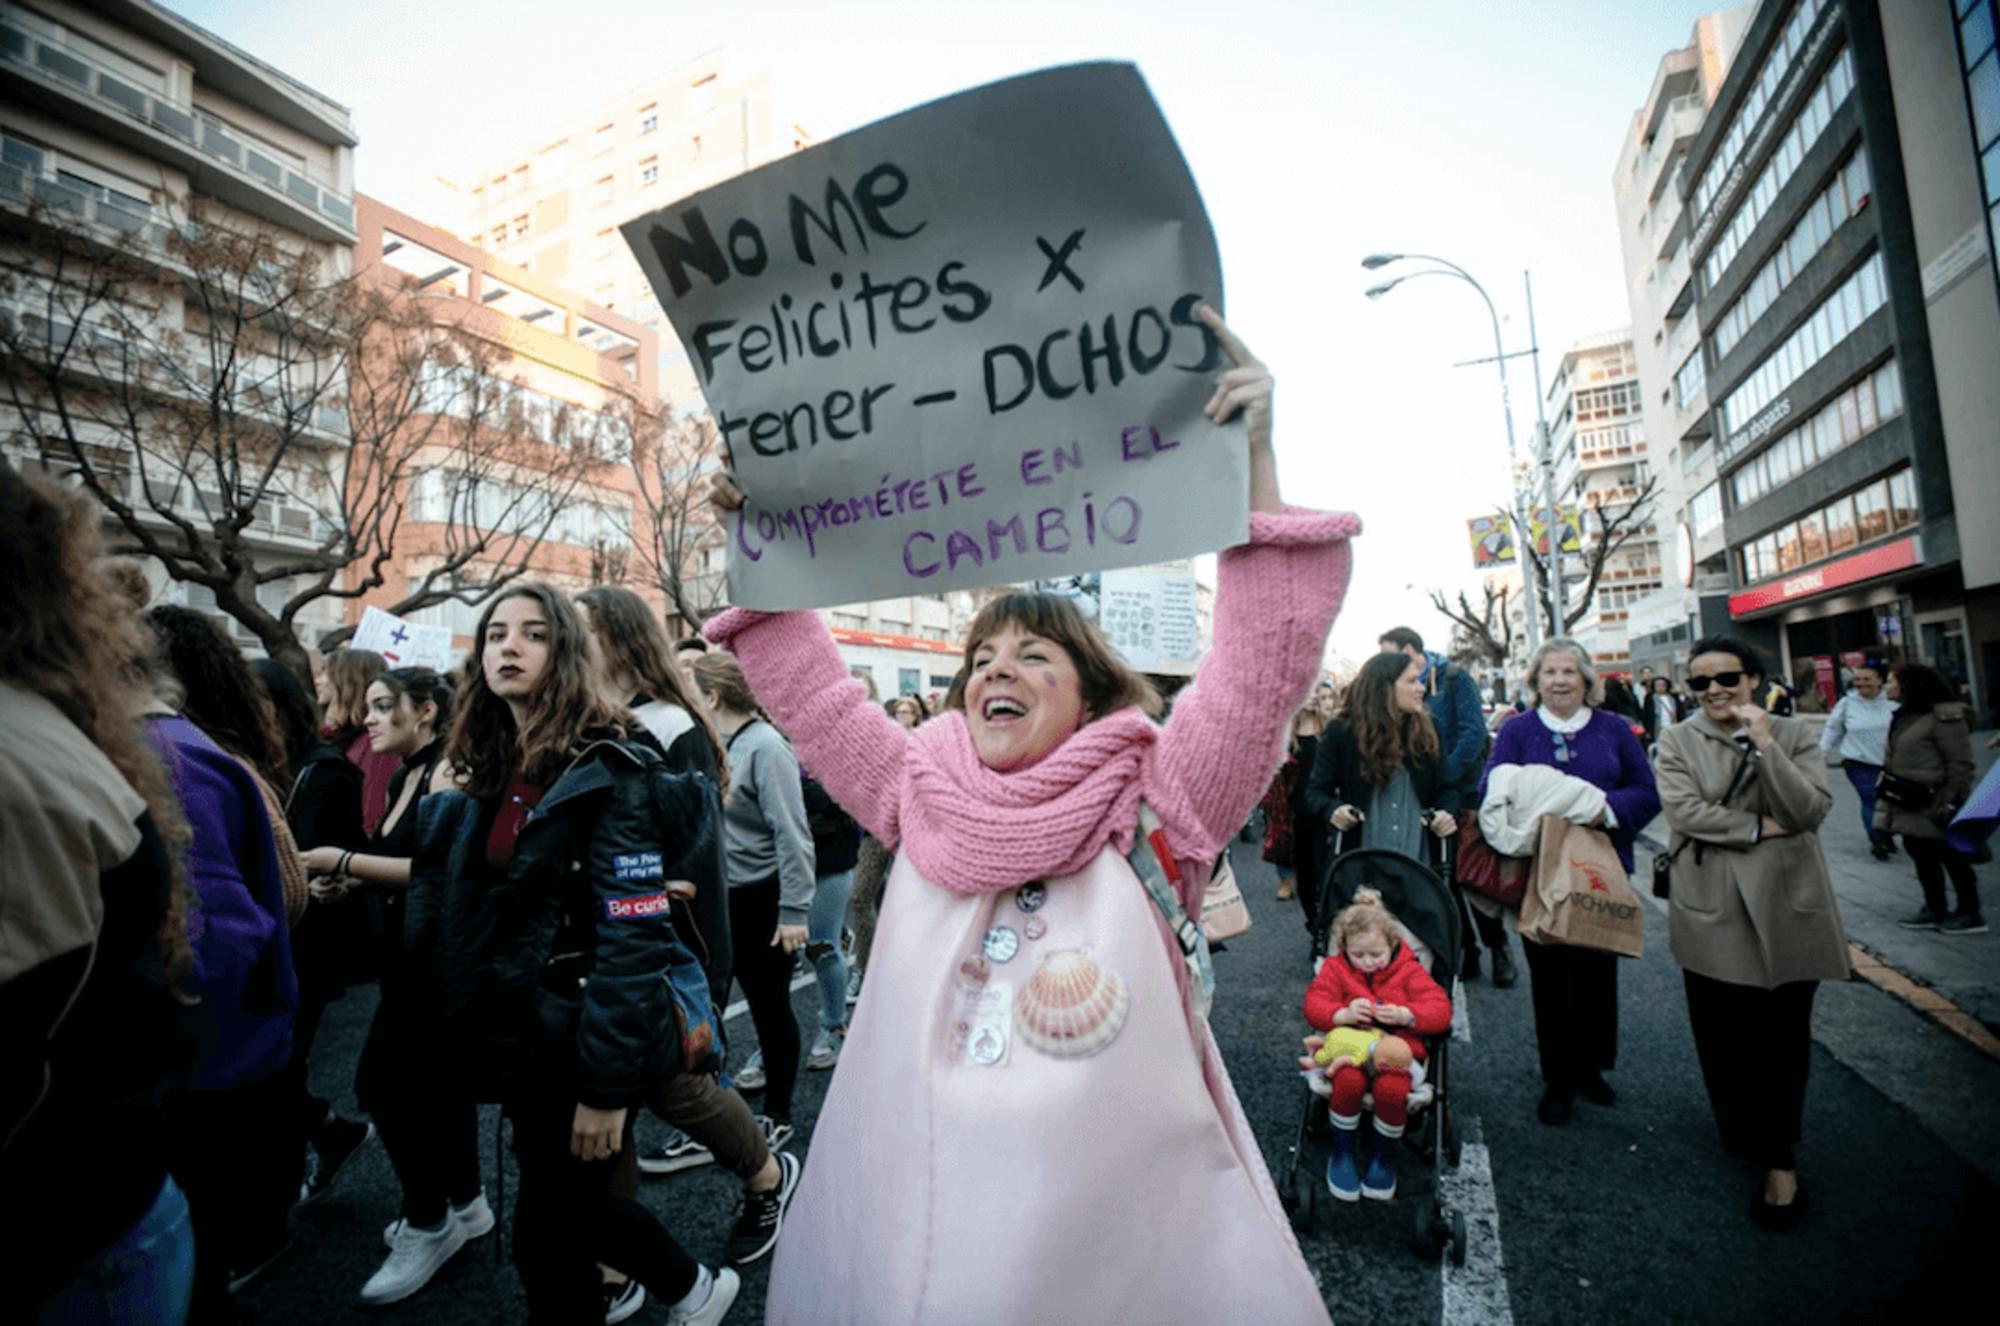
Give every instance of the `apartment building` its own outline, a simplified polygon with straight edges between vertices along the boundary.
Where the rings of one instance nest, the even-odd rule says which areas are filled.
[[[436,218],[459,237],[659,333],[660,379],[666,398],[680,408],[703,408],[694,374],[618,229],[624,222],[810,144],[812,135],[780,113],[770,72],[738,65],[716,50],[597,104],[455,177],[456,216]]]
[[[1651,474],[1637,362],[1630,330],[1623,328],[1580,339],[1562,357],[1548,391],[1547,401],[1557,500],[1565,506],[1574,503],[1580,517],[1582,551],[1565,559],[1564,577],[1572,604],[1579,595],[1607,519],[1618,523],[1587,612],[1569,632],[1591,653],[1600,674],[1627,674],[1632,669],[1625,622],[1631,605],[1663,587],[1656,503],[1634,510]]]
[[[1663,56],[1643,103],[1632,118],[1612,176],[1632,325],[1632,341],[1642,395],[1640,430],[1648,445],[1650,473],[1658,482],[1655,504],[1665,566],[1664,586],[1624,605],[1630,664],[1667,676],[1684,670],[1686,649],[1701,633],[1726,625],[1729,583],[1719,483],[1715,475],[1712,449],[1680,440],[1708,410],[1689,248],[1690,218],[1676,186],[1678,174],[1720,88],[1757,5],[1745,2],[1698,19],[1687,44]]]
[[[387,608],[417,588],[449,552],[454,531],[472,523],[503,535],[492,547],[498,557],[511,531],[541,536],[524,563],[527,575],[576,591],[598,582],[625,582],[663,609],[658,586],[647,585],[633,542],[650,538],[650,524],[629,459],[629,439],[618,436],[624,400],[651,406],[657,392],[657,333],[366,195],[357,197],[356,271],[364,278],[430,302],[431,315],[491,347],[496,356],[478,370],[488,384],[501,386],[505,398],[474,419],[469,390],[442,373],[411,425],[421,428],[430,414],[448,416],[435,450],[415,467],[386,583],[355,602],[355,618],[366,604]],[[453,600],[412,614],[419,624],[448,626],[467,645],[484,605]],[[520,455],[488,465],[496,439],[462,437],[457,430],[486,417],[502,427]],[[557,481],[535,468],[535,457],[551,451],[565,468]],[[579,466],[578,454],[590,447],[604,462]],[[473,581],[495,568],[474,564],[466,568]],[[471,475],[461,468],[469,461],[482,467]]]
[[[114,383],[84,379],[139,345],[168,346],[200,320],[166,240],[199,215],[214,225],[271,235],[281,252],[304,256],[329,278],[347,274],[356,237],[352,163],[356,141],[348,109],[150,0],[102,0],[87,7],[60,0],[0,4],[0,243],[15,280],[0,301],[0,320],[16,335],[51,346],[75,335],[74,384],[80,392],[116,390]],[[116,254],[144,275],[122,287],[118,305],[66,315],[50,259],[59,242]],[[142,480],[130,432],[91,420],[82,443],[111,496],[130,503],[154,529],[171,530],[171,521],[138,498]],[[277,555],[315,545],[322,525],[311,504],[274,496],[258,505],[244,534],[246,545]],[[321,394],[293,425],[303,448],[337,454],[347,434],[346,412],[335,395]],[[54,463],[33,453],[31,420],[16,416],[0,427],[7,449],[19,464]],[[216,495],[203,475],[184,486],[185,515],[198,520]],[[322,600],[296,626],[305,637],[339,620],[333,600]],[[298,586],[282,578],[257,587],[258,600],[269,608],[289,598]],[[182,591],[192,605],[213,608],[213,595],[197,585]],[[200,386],[202,365],[180,365],[189,392]],[[248,644],[255,638],[232,620],[234,634]]]
[[[2000,683],[2000,539],[1963,513],[1991,511],[1996,504],[1994,364],[2000,360],[1992,245],[1993,161],[1979,155],[2000,129],[2000,58],[1993,55],[1993,6],[1985,0],[1763,0],[1676,181],[1689,219],[1689,257],[1701,347],[1684,371],[1703,380],[1706,405],[1679,438],[1694,464],[1713,462],[1720,486],[1732,625],[1769,646],[1793,680],[1830,702],[1841,667],[1868,653],[1920,658],[1939,667],[1984,710]]]

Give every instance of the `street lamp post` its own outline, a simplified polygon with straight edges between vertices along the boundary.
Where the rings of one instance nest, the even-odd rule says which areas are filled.
[[[1431,274],[1461,279],[1478,293],[1488,310],[1495,341],[1495,363],[1499,376],[1509,463],[1509,478],[1514,504],[1513,516],[1516,528],[1516,559],[1521,568],[1528,601],[1525,607],[1525,621],[1530,652],[1541,644],[1533,562],[1524,495],[1518,479],[1518,455],[1506,366],[1507,354],[1495,305],[1481,284],[1459,265],[1433,255],[1376,253],[1363,258],[1362,267],[1373,271],[1395,262],[1412,259],[1441,265],[1408,273],[1372,287],[1365,292],[1368,299],[1379,299],[1402,282]],[[1560,632],[1559,626],[1552,626],[1552,635]]]

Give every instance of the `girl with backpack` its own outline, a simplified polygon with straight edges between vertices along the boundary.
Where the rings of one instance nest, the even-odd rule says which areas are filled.
[[[513,1250],[533,1322],[570,1324],[605,1319],[601,1258],[667,1304],[674,1323],[717,1323],[737,1296],[737,1274],[698,1265],[643,1204],[614,1194],[615,1157],[629,1145],[633,1111],[654,1085],[707,1057],[687,1033],[714,1023],[700,962],[674,932],[670,892],[712,833],[704,785],[668,771],[654,750],[628,740],[630,713],[603,698],[585,629],[568,597],[540,582],[520,582],[499,594],[484,610],[445,756],[460,784],[422,802],[406,924],[413,957],[433,987],[445,1025],[438,1053],[454,1057],[455,1087],[474,1100],[499,1100],[511,1121],[520,1181]]]

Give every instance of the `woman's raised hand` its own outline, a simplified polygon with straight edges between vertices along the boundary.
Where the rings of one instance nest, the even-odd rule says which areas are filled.
[[[711,476],[708,500],[719,518],[741,507],[746,499],[734,483],[733,478],[727,471],[720,471]]]
[[[1439,810],[1431,814],[1428,821],[1428,828],[1438,838],[1447,838],[1454,835],[1458,831],[1457,817],[1450,812]]]
[[[1202,304],[1197,315],[1217,338],[1233,365],[1218,376],[1215,390],[1203,410],[1216,423],[1226,423],[1240,411],[1252,451],[1271,447],[1274,380],[1269,370],[1228,327],[1213,308]]]

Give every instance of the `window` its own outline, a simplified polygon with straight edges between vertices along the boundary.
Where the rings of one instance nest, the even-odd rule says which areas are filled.
[[[530,228],[530,217],[526,214],[515,216],[511,223],[511,233],[513,238],[520,239],[528,235]]]
[[[614,177],[606,176],[595,181],[592,191],[592,199],[593,205],[601,206],[611,203],[615,196],[615,184]]]
[[[1860,542],[1864,543],[1887,535],[1891,530],[1891,514],[1886,480],[1869,485],[1855,493],[1853,498]]]
[[[1677,371],[1675,379],[1676,403],[1685,410],[1703,389],[1705,382],[1705,376],[1700,347],[1698,345]]]
[[[1742,436],[1744,430],[1791,385],[1884,303],[1882,258],[1879,252],[1870,256],[1837,290],[1829,294],[1812,316],[1752,371],[1723,402],[1724,457],[1756,441],[1756,436]]]
[[[507,242],[507,229],[505,225],[494,227],[490,234],[490,247],[497,250]]]
[[[658,114],[657,103],[643,106],[639,112],[639,134],[644,135],[656,132],[658,128]]]
[[[1920,521],[1915,491],[1913,470],[1905,468],[1892,475],[1887,483],[1891,515],[1891,525],[1894,530],[1901,530],[1915,525]]]
[[[712,74],[696,81],[691,87],[689,102],[691,111],[698,115],[715,110],[717,93],[717,76]]]
[[[1692,532],[1697,538],[1705,536],[1720,528],[1724,522],[1719,483],[1711,483],[1691,497],[1688,507]]]
[[[1988,208],[1989,238],[1997,270],[2000,270],[2000,49],[1996,49],[1992,0],[1959,0],[1958,42],[1974,136],[1973,148],[1980,158],[1984,198]]]
[[[1826,544],[1829,555],[1839,555],[1853,548],[1859,542],[1853,507],[1851,498],[1843,497],[1820,512],[1820,519],[1825,531]]]
[[[614,249],[613,244],[614,232],[611,228],[597,231],[593,239],[592,256],[593,261],[600,262],[608,260],[613,256]]]
[[[702,153],[702,137],[698,134],[691,137],[691,157],[696,160],[700,160]]]
[[[659,176],[658,157],[647,157],[639,163],[637,175],[637,183],[640,188],[648,187],[657,183]]]
[[[1715,286],[1830,119],[1833,111],[1843,104],[1854,83],[1851,49],[1843,49],[1801,108],[1757,180],[1726,221],[1717,225],[1717,238],[1702,266],[1706,287]],[[1737,127],[1747,128],[1754,116],[1738,115]],[[1697,191],[1698,211],[1707,210]]]
[[[1763,449],[1730,478],[1731,492],[1738,508],[1752,503],[1902,412],[1902,393],[1897,363],[1891,359],[1838,394],[1813,416]]]
[[[525,164],[514,169],[509,177],[508,192],[512,194],[520,194],[527,190],[529,183],[529,167]]]
[[[604,124],[593,131],[591,142],[591,154],[596,157],[609,152],[614,145],[614,124]]]
[[[1741,296],[1716,320],[1713,337],[1717,360],[1729,353],[1788,285],[1808,264],[1844,220],[1862,210],[1870,200],[1871,181],[1865,152],[1857,150],[1829,183],[1825,191],[1810,204],[1791,232],[1779,242],[1770,260],[1747,282]]]
[[[1821,8],[1821,0],[1801,0],[1785,28],[1774,41],[1756,80],[1750,87],[1735,119],[1698,183],[1695,196],[1697,214],[1705,212],[1716,196],[1761,118],[1769,100],[1803,44]]]

